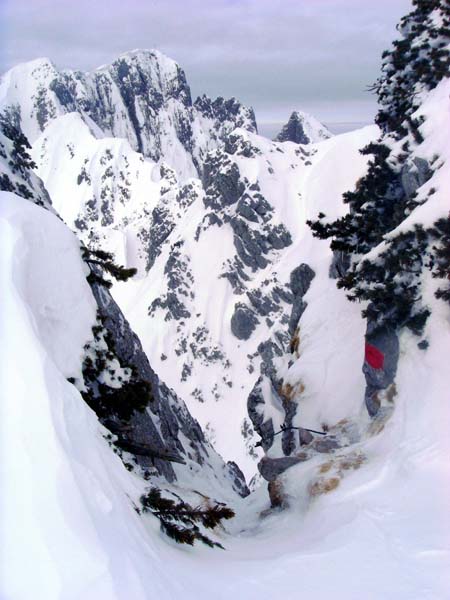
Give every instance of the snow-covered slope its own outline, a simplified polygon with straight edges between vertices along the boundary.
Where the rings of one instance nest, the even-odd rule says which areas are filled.
[[[193,103],[184,72],[175,61],[154,50],[137,50],[122,55],[110,65],[101,67],[91,73],[65,70],[60,72],[48,59],[39,59],[14,67],[3,76],[0,85],[0,111],[11,123],[20,128],[32,144],[50,123],[60,116],[77,111],[92,129],[96,137],[111,136],[127,139],[132,148],[155,161],[164,160],[183,178],[197,175],[206,152],[216,147],[227,134],[237,126],[257,131],[253,112],[234,99],[226,100],[219,98],[213,101],[206,97],[199,98]]]
[[[149,238],[153,229],[150,225],[152,212],[162,194],[177,186],[174,171],[163,164],[158,165],[133,150],[125,139],[105,137],[97,139],[78,113],[71,113],[54,120],[36,141],[32,149],[31,154],[37,165],[36,173],[42,178],[53,200],[53,205],[68,225],[77,232],[80,238],[87,244],[113,251],[118,259],[124,263],[144,270],[148,259]]]
[[[81,261],[77,238],[54,214],[12,193],[0,191],[0,214],[2,311],[0,317],[0,333],[2,341],[1,374],[1,423],[2,457],[0,470],[2,529],[2,571],[0,596],[11,599],[46,598],[148,598],[159,590],[158,597],[172,598],[169,571],[162,573],[161,561],[155,560],[157,547],[165,544],[159,540],[157,520],[152,517],[140,517],[134,510],[150,482],[144,480],[137,467],[129,473],[106,439],[108,433],[67,377],[80,377],[84,343],[91,338],[98,307],[86,278],[86,265]],[[226,483],[227,475],[220,484],[216,478],[224,466],[211,447],[206,446],[201,468],[188,459],[189,466],[175,464],[177,494],[196,489],[195,502],[202,503],[207,496],[239,502],[239,498]],[[201,431],[193,439],[184,427],[177,434],[189,451],[195,452],[195,441],[201,442]],[[183,406],[173,412],[183,421]],[[170,435],[175,434],[175,423],[172,419]],[[140,580],[145,574],[146,586]],[[26,565],[27,577],[22,575]]]
[[[54,211],[42,182],[29,171],[32,165],[23,136],[15,129],[3,127],[0,163],[2,184],[15,191],[0,191],[0,216],[2,309],[0,319],[1,346],[7,349],[1,360],[2,459],[0,473],[2,492],[2,535],[9,554],[2,561],[1,597],[27,598],[37,590],[46,598],[61,597],[69,590],[73,597],[123,597],[124,588],[129,594],[128,578],[136,580],[133,569],[123,571],[123,552],[131,559],[136,547],[135,531],[140,531],[142,545],[148,536],[144,523],[155,533],[154,516],[137,517],[141,495],[156,485],[200,506],[212,501],[239,502],[239,494],[246,494],[245,483],[236,465],[226,464],[205,439],[202,430],[177,396],[155,374],[142,351],[141,345],[110,295],[102,277],[101,262],[92,259],[75,236]],[[30,565],[27,578],[17,576],[28,560]],[[122,564],[120,583],[114,578],[117,562]],[[26,552],[21,548],[26,539]]]
[[[313,116],[302,111],[293,111],[289,119],[275,139],[276,141],[281,142],[289,141],[300,144],[305,144],[316,143],[329,138],[333,135],[328,129]]]
[[[297,430],[294,438],[295,449],[285,458],[281,436],[274,437],[262,470],[270,480],[272,501],[287,505],[302,523],[306,537],[299,544],[308,544],[308,566],[321,558],[327,566],[327,584],[319,582],[312,572],[304,575],[319,597],[327,597],[329,586],[349,598],[447,598],[450,580],[446,566],[450,552],[450,522],[447,509],[450,498],[447,458],[450,451],[448,432],[450,409],[446,363],[450,345],[450,318],[448,305],[434,294],[442,284],[426,267],[421,274],[422,301],[430,312],[425,329],[420,337],[405,328],[399,330],[399,354],[394,386],[378,391],[380,404],[375,415],[370,418],[363,400],[367,382],[360,370],[363,361],[366,324],[359,316],[361,305],[347,302],[344,291],[330,288],[329,269],[331,255],[321,264],[321,245],[328,254],[328,241],[313,239],[314,249],[308,262],[317,273],[303,299],[307,305],[300,319],[296,349],[276,375],[282,377],[291,404],[295,405],[293,425],[327,431],[327,436],[299,446]],[[450,147],[448,141],[450,79],[445,79],[432,91],[425,95],[419,112],[426,119],[421,128],[424,138],[410,157],[430,161],[439,156],[434,174],[417,189],[418,207],[402,222],[397,231],[406,231],[414,222],[428,228],[439,218],[448,218],[448,200],[446,196],[450,175]],[[264,411],[266,418],[274,418],[274,429],[278,430],[287,417],[286,404],[280,416],[279,397],[272,392],[264,395],[269,405]],[[350,566],[347,579],[344,563],[340,576],[335,571],[345,555]],[[333,555],[321,555],[321,550],[329,545]],[[317,211],[325,211],[325,205],[317,203]],[[322,534],[321,543],[311,541]]]
[[[219,600],[242,595],[252,600],[271,600],[275,594],[297,595],[299,581],[318,598],[327,598],[331,591],[351,599],[386,600],[445,599],[448,586],[449,524],[447,514],[449,487],[445,485],[448,460],[446,356],[449,345],[447,311],[436,312],[430,324],[431,350],[424,364],[421,352],[405,341],[404,350],[408,352],[398,377],[402,390],[394,415],[380,435],[353,449],[365,454],[360,469],[347,467],[362,460],[344,454],[334,457],[330,468],[328,456],[291,469],[284,484],[292,509],[260,519],[257,514],[269,504],[258,492],[241,506],[234,504],[240,516],[234,525],[235,537],[222,537],[228,552],[212,551],[198,547],[185,552],[167,543],[159,534],[157,520],[139,518],[129,501],[142,493],[141,481],[126,471],[100,435],[98,422],[58,366],[60,355],[72,361],[81,341],[83,321],[88,335],[91,306],[85,304],[84,276],[73,237],[64,225],[34,206],[11,195],[1,195],[2,282],[3,308],[0,321],[1,339],[9,341],[1,360],[2,380],[2,491],[3,539],[1,596],[26,600],[39,594],[48,600],[78,598],[101,600],[138,600],[187,598],[210,599],[212,589]],[[49,287],[65,321],[69,305],[77,315],[78,333],[53,336],[61,325],[53,323],[51,337],[42,334],[42,316],[36,320],[39,305],[36,285],[42,275],[43,263],[46,284],[41,297],[47,303]],[[336,477],[339,471],[345,475],[332,493],[310,493],[308,484],[326,476]],[[63,261],[63,271],[72,273],[62,287],[56,261]],[[315,342],[322,347],[326,339],[325,331]],[[47,239],[42,245],[40,225]],[[59,341],[53,348],[46,341]]]
[[[205,193],[198,195],[167,236],[151,269],[143,280],[115,285],[113,292],[140,338],[148,355],[161,377],[183,397],[224,458],[236,461],[249,477],[255,473],[259,452],[253,447],[257,440],[247,414],[247,398],[262,370],[267,373],[273,369],[273,362],[288,349],[291,336],[288,326],[294,297],[290,282],[291,272],[316,252],[306,220],[316,214],[318,208],[338,216],[345,211],[341,195],[365,172],[366,158],[359,154],[359,148],[377,137],[377,127],[369,127],[354,133],[339,136],[305,150],[292,143],[277,144],[242,130],[236,131],[222,149],[210,154],[205,164]],[[330,299],[327,310],[341,317],[338,306],[348,305],[343,294],[340,304],[335,305],[337,293],[328,295],[325,284],[321,293]],[[323,244],[313,259],[327,269],[332,254]],[[358,309],[350,305],[350,312],[359,322]],[[350,337],[346,343],[352,352],[354,342]],[[331,379],[328,385],[332,390],[336,379]],[[348,388],[344,386],[340,393],[344,397]],[[335,411],[340,414],[337,401]]]

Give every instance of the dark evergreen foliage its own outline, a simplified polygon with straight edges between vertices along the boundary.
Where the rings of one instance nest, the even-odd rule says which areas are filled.
[[[398,235],[387,244],[386,250],[379,254],[378,259],[371,261],[364,259],[358,264],[358,272],[351,268],[338,282],[338,286],[351,292],[348,297],[352,300],[368,299],[370,303],[362,315],[380,326],[389,326],[395,329],[406,325],[416,334],[420,334],[429,314],[428,310],[420,306],[420,277],[423,267],[428,264],[429,258],[428,250],[429,240],[429,233],[417,224],[412,230]],[[361,271],[365,278],[355,286],[355,280]]]
[[[447,218],[443,218],[436,221],[432,230],[435,238],[439,241],[437,245],[433,246],[431,267],[433,267],[433,276],[439,278],[446,280],[446,285],[437,289],[436,293],[436,297],[450,303],[450,213]]]
[[[162,531],[177,542],[193,545],[195,541],[200,541],[211,547],[224,548],[221,544],[213,541],[200,531],[199,524],[208,529],[213,529],[223,521],[234,517],[234,511],[220,502],[208,507],[193,507],[178,497],[178,501],[161,496],[161,490],[153,487],[148,493],[140,498],[142,508],[142,512],[150,512],[160,520]]]
[[[37,178],[33,176],[32,170],[36,167],[28,151],[31,147],[25,135],[20,131],[18,115],[12,110],[5,110],[0,116],[0,191],[12,192],[28,200],[32,200],[36,205],[48,207],[50,200],[47,193]]]
[[[8,163],[13,173],[19,172],[25,175],[28,170],[37,167],[28,152],[31,146],[25,135],[14,125],[2,115],[0,117],[0,131],[9,139],[14,143],[10,154]]]
[[[137,273],[137,269],[133,268],[126,268],[115,263],[114,254],[98,249],[89,248],[82,246],[82,256],[84,261],[90,265],[96,265],[102,270],[106,272],[118,281],[126,281]],[[89,284],[97,283],[106,287],[109,289],[112,285],[111,282],[101,277],[99,273],[91,269],[91,272],[88,277]]]
[[[13,184],[8,176],[4,173],[0,175],[0,189],[1,191],[14,192],[15,189]]]
[[[418,90],[423,89],[433,89],[443,78],[448,76],[450,69],[450,58],[447,47],[450,37],[450,3],[446,0],[413,0],[414,10],[400,21],[398,28],[402,38],[393,42],[393,48],[383,54],[383,68],[382,75],[373,87],[377,94],[380,107],[376,120],[381,129],[388,134],[394,132],[399,139],[411,131],[416,135],[418,144],[422,141],[418,128],[421,124],[411,117],[418,105]],[[433,19],[437,11],[442,19]]]
[[[421,333],[430,311],[422,305],[421,276],[423,269],[436,265],[434,272],[435,277],[448,277],[449,248],[446,219],[425,230],[417,225],[394,236],[389,235],[419,204],[416,193],[408,193],[402,178],[417,170],[413,152],[423,139],[420,129],[423,120],[413,117],[421,101],[418,93],[433,89],[442,79],[450,75],[450,2],[446,0],[413,0],[413,12],[402,19],[398,28],[402,37],[394,43],[392,49],[383,54],[382,75],[372,88],[378,94],[379,110],[376,120],[383,133],[379,141],[369,145],[360,152],[372,155],[367,173],[358,183],[355,190],[344,194],[344,201],[349,204],[350,213],[332,222],[326,223],[325,215],[320,214],[315,222],[308,222],[315,236],[323,239],[330,238],[333,251],[346,253],[351,258],[349,269],[338,279],[338,287],[348,290],[350,299],[369,301],[364,314],[374,326],[388,325],[395,329],[406,325],[417,334]],[[421,175],[420,185],[433,174],[430,164]],[[445,288],[441,288],[436,295],[445,300],[449,300],[450,292]],[[402,140],[401,152],[392,153],[393,143]],[[369,257],[365,256],[382,242],[381,251]],[[442,238],[441,242],[432,248],[431,244]]]
[[[331,249],[348,253],[365,254],[382,240],[384,234],[398,225],[404,217],[407,205],[411,204],[404,195],[400,182],[400,176],[392,168],[387,159],[390,153],[389,148],[381,143],[371,143],[362,150],[361,154],[372,154],[373,158],[369,163],[369,167],[367,175],[359,181],[355,190],[344,194],[344,202],[350,205],[350,213],[331,223],[323,223],[324,215],[319,215],[319,221],[306,221],[316,236],[322,239],[332,237]]]

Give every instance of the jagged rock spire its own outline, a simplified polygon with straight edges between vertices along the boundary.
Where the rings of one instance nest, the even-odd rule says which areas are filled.
[[[293,111],[288,122],[284,125],[280,133],[276,136],[275,141],[283,142],[288,141],[300,144],[304,144],[315,143],[332,137],[332,133],[313,116],[301,111]]]

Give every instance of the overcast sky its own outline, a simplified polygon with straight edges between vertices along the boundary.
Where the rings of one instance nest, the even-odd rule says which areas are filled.
[[[194,96],[204,92],[212,96],[234,96],[255,108],[258,123],[286,121],[291,110],[298,108],[312,112],[325,122],[370,121],[376,111],[374,97],[365,89],[378,77],[381,53],[396,35],[395,26],[401,16],[410,10],[412,0],[66,0],[0,0],[0,72],[19,62],[46,55],[58,66],[88,70],[109,62],[122,52],[136,48],[156,48],[178,61],[185,70]]]

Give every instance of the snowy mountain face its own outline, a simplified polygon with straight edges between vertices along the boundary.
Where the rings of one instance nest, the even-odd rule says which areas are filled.
[[[193,104],[184,73],[176,63],[156,51],[135,51],[122,56],[110,66],[103,67],[90,74],[67,71],[59,72],[46,58],[17,66],[3,76],[0,86],[0,103],[3,122],[19,128],[33,144],[32,155],[37,167],[36,171],[43,180],[59,213],[70,227],[76,230],[83,241],[115,252],[120,260],[144,271],[148,269],[173,223],[168,213],[172,210],[174,218],[201,193],[198,182],[191,180],[200,173],[208,151],[217,148],[236,126],[256,132],[254,113],[234,99],[199,97]]]
[[[222,455],[238,463],[250,478],[255,475],[257,461],[262,453],[255,446],[257,439],[247,409],[247,398],[262,372],[270,375],[289,347],[293,331],[290,322],[294,306],[298,307],[295,273],[301,265],[311,238],[306,219],[314,213],[315,202],[325,203],[341,214],[341,194],[364,173],[366,159],[358,153],[359,148],[377,135],[376,127],[363,130],[357,135],[342,136],[306,150],[291,144],[277,144],[241,130],[236,131],[221,149],[211,153],[205,164],[204,192],[195,199],[168,235],[148,275],[139,281],[116,285],[113,291],[143,343],[146,352],[158,371],[188,403],[189,407]]]
[[[238,101],[219,98],[212,101],[204,95],[193,103],[184,72],[175,62],[156,51],[134,51],[121,56],[109,66],[103,66],[90,74],[66,70],[58,71],[48,59],[39,59],[13,68],[3,76],[0,86],[0,101],[3,116],[22,131],[32,144],[50,123],[62,115],[75,112],[80,114],[96,137],[110,136],[128,140],[131,148],[156,162],[162,159],[169,163],[182,178],[198,175],[206,152],[216,147],[224,137],[237,126],[257,131],[253,111],[242,106]]]
[[[157,163],[133,150],[126,140],[110,137],[96,137],[92,122],[87,123],[75,112],[60,117],[51,122],[33,144],[32,156],[59,213],[87,245],[112,251],[120,262],[139,269],[138,278],[145,278],[144,291],[139,288],[138,299],[123,300],[124,306],[133,305],[129,318],[138,314],[133,323],[159,373],[169,370],[171,385],[188,398],[195,415],[225,457],[238,462],[250,477],[254,475],[259,452],[254,449],[256,437],[247,413],[246,398],[259,375],[261,358],[259,348],[269,369],[273,358],[289,345],[290,334],[284,325],[288,322],[293,298],[288,270],[280,275],[271,268],[292,243],[292,226],[284,223],[305,222],[292,207],[301,193],[301,185],[293,184],[278,215],[278,202],[273,185],[287,177],[294,182],[302,165],[307,173],[315,152],[268,143],[259,138],[247,139],[244,130],[229,136],[218,150],[212,152],[204,159],[203,182],[192,178],[181,185],[174,170],[166,163]],[[236,101],[210,101],[203,96],[195,105],[210,122],[224,120],[226,114],[232,114],[242,123],[241,107]],[[223,326],[203,316],[211,299],[226,308]],[[263,180],[269,178],[268,201],[260,190],[259,176],[245,174],[245,165],[254,163],[258,157]],[[232,424],[227,430],[219,425],[233,403]],[[237,401],[232,379],[241,381]],[[205,257],[208,253],[211,262],[206,281]],[[204,289],[200,304],[195,298],[197,289]],[[130,282],[126,287],[127,298],[136,286]],[[211,239],[220,251],[211,250]],[[230,430],[235,441],[230,444]]]
[[[275,144],[240,130],[229,136],[221,148],[210,153],[204,161],[203,181],[191,179],[180,185],[174,171],[166,164],[157,164],[131,149],[126,141],[114,138],[97,139],[76,112],[59,118],[50,124],[34,143],[32,154],[57,210],[87,245],[113,251],[120,263],[139,268],[138,279],[113,290],[139,335],[151,362],[187,402],[209,437],[227,460],[237,461],[249,477],[253,477],[260,452],[254,448],[257,439],[247,411],[247,398],[262,369],[272,369],[272,361],[288,347],[292,333],[287,326],[294,297],[290,282],[291,272],[302,262],[297,259],[283,260],[287,253],[294,257],[296,244],[303,234],[307,215],[302,194],[305,179],[314,171],[315,156],[322,156],[315,148],[307,150],[287,144]],[[351,188],[366,161],[358,157],[358,149],[367,139],[363,133],[362,140],[346,138],[352,148],[356,169],[351,169],[347,157],[343,162],[341,179]],[[213,306],[221,306],[219,314],[214,314]],[[226,428],[221,425],[225,418],[231,424]]]
[[[291,115],[288,121],[283,127],[279,134],[276,136],[275,141],[282,142],[290,141],[299,144],[305,144],[316,143],[329,138],[333,135],[329,130],[314,117],[307,113],[300,111],[294,111]]]
[[[376,125],[331,138],[311,119],[294,112],[279,142],[257,136],[251,115],[236,101],[197,99],[193,104],[181,69],[157,53],[131,53],[89,75],[55,71],[39,61],[11,70],[1,84],[0,186],[2,286],[6,298],[2,315],[4,416],[8,477],[2,475],[9,553],[5,583],[6,597],[27,598],[39,588],[47,598],[72,597],[118,599],[241,597],[260,600],[296,596],[301,584],[318,598],[338,597],[401,600],[444,599],[450,586],[447,470],[450,447],[448,390],[450,233],[447,191],[450,185],[450,9],[447,1],[418,1],[399,26],[400,38],[384,56],[382,73],[376,86],[380,107]],[[237,513],[226,525],[213,527],[211,539],[224,543],[226,554],[197,546],[182,553],[157,531],[177,533],[160,519],[178,501],[181,512],[220,509],[223,501]],[[22,547],[25,534],[33,563],[43,566],[23,579]],[[133,279],[105,251],[114,252],[117,262],[139,270]],[[149,512],[151,486],[164,496]],[[53,90],[55,77],[71,96]],[[109,291],[108,272],[119,274]]]
[[[78,113],[70,113],[57,119],[49,125],[33,146],[31,153],[37,165],[36,171],[44,181],[52,197],[54,205],[65,221],[87,245],[93,245],[115,252],[119,260],[145,271],[149,258],[149,249],[152,237],[156,235],[156,229],[152,224],[152,213],[162,198],[170,194],[174,195],[192,184],[178,185],[174,170],[163,163],[157,164],[134,151],[126,140],[114,138],[96,138]]]

